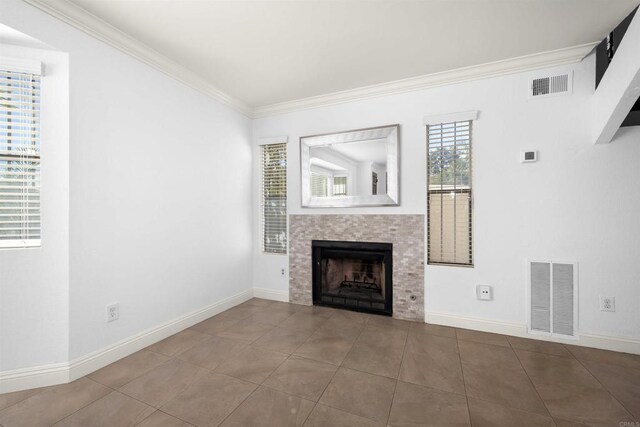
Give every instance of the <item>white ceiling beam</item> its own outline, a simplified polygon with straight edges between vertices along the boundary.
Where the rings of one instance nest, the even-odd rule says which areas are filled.
[[[628,28],[619,46],[611,63],[605,73],[592,99],[592,108],[593,138],[595,144],[605,144],[610,143],[633,106],[640,96],[640,13],[637,13]]]

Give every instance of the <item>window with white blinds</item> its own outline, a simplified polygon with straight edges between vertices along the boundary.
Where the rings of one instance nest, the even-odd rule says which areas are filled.
[[[328,186],[329,178],[327,175],[316,173],[311,173],[311,193],[312,197],[326,197],[328,194]]]
[[[286,174],[287,158],[286,143],[278,143],[261,146],[261,210],[262,216],[261,220],[262,252],[284,254],[287,250],[287,197]]]
[[[427,125],[428,157],[428,207],[427,211],[428,249],[428,260],[429,264],[473,265],[472,240],[472,194],[471,171],[471,136],[472,120]]]
[[[39,123],[40,103],[40,75],[8,71],[0,68],[0,248],[39,246],[41,237],[40,228],[40,127]]]
[[[336,176],[333,180],[333,195],[336,196],[346,196],[347,194],[347,177],[345,176]]]

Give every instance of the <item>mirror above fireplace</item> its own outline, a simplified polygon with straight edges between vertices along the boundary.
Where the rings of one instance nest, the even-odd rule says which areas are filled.
[[[300,138],[302,207],[342,207],[399,205],[399,124],[385,126],[304,137]]]

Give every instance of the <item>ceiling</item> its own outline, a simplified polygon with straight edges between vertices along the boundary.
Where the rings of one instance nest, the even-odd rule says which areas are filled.
[[[354,142],[350,143],[335,144],[331,146],[331,148],[341,154],[357,162],[371,162],[383,165],[387,162],[387,139],[378,139],[380,140]]]
[[[254,108],[418,76],[579,45],[600,40],[638,4],[638,0],[514,0],[334,1],[330,0],[270,1],[158,0],[68,0],[195,73],[220,90]]]

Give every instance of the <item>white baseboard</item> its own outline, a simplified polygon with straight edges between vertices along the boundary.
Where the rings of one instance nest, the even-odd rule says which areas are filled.
[[[503,322],[479,318],[474,318],[451,314],[432,312],[426,312],[425,317],[426,323],[455,327],[521,337],[561,343],[629,353],[636,354],[640,354],[640,339],[599,334],[581,331],[577,339],[545,336],[528,334],[526,325],[522,324]]]
[[[0,372],[0,394],[58,384],[69,382],[69,371],[68,362],[54,364],[42,365],[34,367],[18,369],[9,371]]]
[[[526,336],[526,325],[522,325],[514,323],[501,322],[487,319],[475,318],[443,313],[433,312],[425,312],[425,322],[427,323],[454,327],[502,334],[516,336]]]
[[[270,289],[262,288],[257,288],[253,287],[253,297],[277,301],[285,302],[289,302],[289,291],[278,291]]]
[[[248,300],[253,297],[253,289],[249,289],[240,293],[142,332],[101,349],[68,362],[0,372],[0,393],[5,393],[27,389],[66,383],[82,377],[189,327],[219,313]]]

